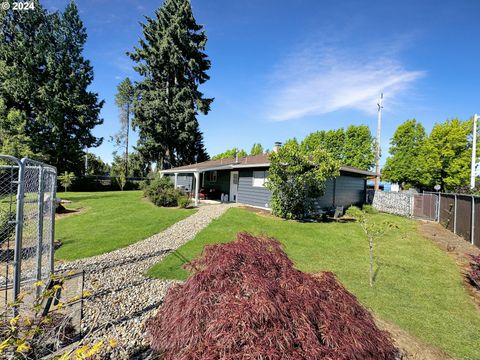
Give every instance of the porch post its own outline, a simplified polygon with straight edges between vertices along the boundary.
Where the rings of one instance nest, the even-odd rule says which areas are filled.
[[[195,180],[195,194],[194,192],[195,198],[195,206],[198,206],[199,198],[198,194],[199,194],[200,174],[199,172],[194,172]]]
[[[175,188],[177,188],[178,178],[178,173],[174,173],[174,184]]]

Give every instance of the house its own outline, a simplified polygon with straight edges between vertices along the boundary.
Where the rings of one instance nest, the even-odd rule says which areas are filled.
[[[211,193],[213,197],[228,196],[228,200],[252,206],[269,209],[270,205],[271,192],[264,186],[268,176],[268,171],[270,164],[267,153],[260,155],[207,161],[160,171],[163,176],[170,176],[176,187],[182,187],[188,192],[192,192],[196,206],[200,198]],[[320,198],[316,200],[316,207],[321,210],[338,206],[362,205],[366,198],[366,178],[375,174],[370,172],[343,165],[340,169],[340,176],[327,181],[325,194]]]

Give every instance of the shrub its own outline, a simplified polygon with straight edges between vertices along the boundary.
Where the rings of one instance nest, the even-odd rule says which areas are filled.
[[[480,256],[470,255],[471,260],[470,263],[471,270],[467,273],[468,277],[473,285],[480,289]]]
[[[345,215],[351,217],[355,218],[357,219],[364,215],[363,214],[362,210],[356,206],[351,206],[345,211]]]
[[[298,271],[282,250],[279,241],[240,233],[234,243],[207,246],[201,257],[186,266],[195,272],[184,284],[173,285],[157,315],[147,321],[147,337],[153,349],[161,353],[164,359],[333,359],[394,359],[396,351],[388,334],[378,329],[371,314],[338,282],[332,272],[315,276]]]
[[[333,158],[331,154],[325,150],[320,148],[307,152],[303,150],[296,140],[289,141],[276,152],[270,153],[269,157],[271,164],[269,169],[268,182],[264,185],[273,193],[270,202],[273,214],[286,219],[300,219],[311,216],[314,211],[314,199],[323,196],[325,189],[325,184],[328,179],[338,175],[340,166],[339,162]]]
[[[378,212],[377,208],[376,210],[372,205],[363,205],[363,211],[368,214],[377,214]]]
[[[144,190],[144,195],[153,203],[158,206],[172,207],[180,205],[178,203],[180,198],[185,197],[184,192],[179,189],[176,189],[173,184],[168,177],[158,177],[153,180],[150,183]]]
[[[183,196],[178,199],[178,206],[181,208],[187,208],[190,204],[191,202],[188,196]]]
[[[11,213],[9,209],[4,209],[0,208],[0,244],[10,239],[12,239],[15,232],[15,225],[13,222],[15,219],[15,212]]]

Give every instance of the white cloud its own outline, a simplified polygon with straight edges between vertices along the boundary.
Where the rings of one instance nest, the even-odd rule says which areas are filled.
[[[284,121],[314,115],[320,115],[343,109],[356,109],[369,114],[376,113],[378,99],[381,92],[385,93],[385,100],[389,102],[389,106],[399,102],[414,82],[426,74],[425,72],[408,70],[396,59],[396,52],[391,49],[384,50],[384,57],[377,56],[381,50],[372,51],[371,47],[366,51],[355,49],[343,51],[330,47],[317,48],[307,47],[285,59],[276,69],[272,77],[272,86],[274,90],[270,93],[267,114],[270,119],[277,121]]]

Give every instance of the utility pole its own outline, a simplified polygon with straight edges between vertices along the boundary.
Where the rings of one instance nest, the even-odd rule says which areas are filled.
[[[381,93],[381,96],[379,102],[377,103],[378,109],[378,118],[377,131],[376,152],[376,173],[374,185],[374,190],[377,191],[379,190],[380,174],[380,163],[379,165],[380,159],[380,146],[381,124],[381,114],[383,107],[383,93]]]
[[[471,189],[475,188],[475,184],[476,176],[475,172],[476,170],[476,162],[477,158],[476,153],[477,123],[479,116],[476,114],[474,114],[473,123],[473,135],[472,148],[471,169],[471,178],[470,185]]]

